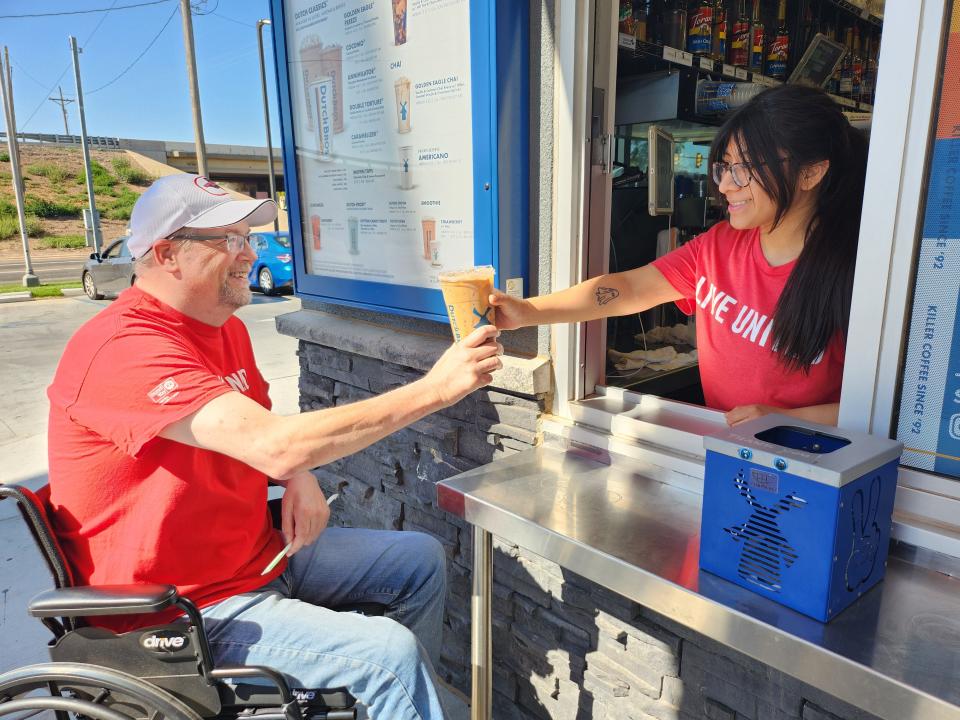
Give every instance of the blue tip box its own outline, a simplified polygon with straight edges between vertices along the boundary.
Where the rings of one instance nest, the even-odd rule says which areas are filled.
[[[823,622],[829,621],[884,577],[901,442],[771,414],[704,438],[706,454],[699,567]]]

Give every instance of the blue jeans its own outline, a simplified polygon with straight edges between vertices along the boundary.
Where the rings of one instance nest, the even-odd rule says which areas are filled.
[[[446,580],[444,554],[440,543],[426,534],[328,527],[315,543],[291,557],[283,574],[257,591],[234,596],[203,610],[204,622],[216,663],[269,666],[283,673],[292,687],[316,688],[345,686],[369,709],[371,718],[432,720],[444,718],[432,664],[439,659]],[[371,601],[386,606],[385,617],[367,617],[354,613],[333,611],[327,607]]]

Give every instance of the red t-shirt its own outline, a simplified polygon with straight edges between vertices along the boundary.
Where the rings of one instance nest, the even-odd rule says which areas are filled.
[[[273,529],[266,506],[267,478],[264,473],[226,455],[181,444],[157,436],[165,427],[189,415],[222,394],[238,390],[269,409],[268,386],[256,366],[249,336],[241,320],[233,316],[221,327],[210,326],[188,317],[134,286],[83,326],[68,343],[48,392],[50,407],[48,438],[51,520],[78,584],[169,583],[201,607],[261,586],[282,572],[283,562],[267,577],[259,574],[284,545],[280,535]],[[173,619],[179,610],[159,614],[90,619],[95,623],[123,631]]]
[[[787,370],[772,348],[772,317],[778,300],[796,261],[772,267],[762,253],[759,229],[739,231],[724,220],[676,250],[654,261],[654,265],[683,297],[677,304],[684,313],[696,315],[699,364],[706,405],[724,411],[746,404],[764,404],[782,408],[792,408],[839,402],[845,345],[839,334],[830,341],[822,357],[811,366],[809,373]]]

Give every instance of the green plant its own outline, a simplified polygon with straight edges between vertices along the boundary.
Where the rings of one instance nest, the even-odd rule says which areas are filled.
[[[128,159],[124,157],[115,158],[111,161],[115,174],[120,181],[136,185],[147,185],[151,182],[151,178],[144,172],[138,168],[133,167]]]
[[[19,221],[16,215],[0,214],[0,240],[19,236],[20,232]],[[41,221],[34,215],[26,215],[26,227],[28,236],[33,237],[37,237],[44,234],[44,230]]]
[[[105,204],[103,215],[108,219],[119,220],[127,220],[130,218],[133,206],[139,197],[137,193],[123,186],[119,191],[116,199]]]
[[[0,200],[0,216],[11,216],[16,217],[17,213],[16,206],[12,202],[4,200]]]
[[[84,235],[65,235],[59,236],[47,237],[40,241],[40,245],[45,248],[55,248],[59,249],[68,248],[82,248],[86,246],[86,239]]]
[[[57,297],[62,295],[62,290],[68,288],[78,288],[83,286],[79,281],[64,282],[47,284],[27,288],[20,284],[6,284],[0,285],[0,293],[5,293],[29,291],[34,298],[53,297]]]
[[[30,214],[45,218],[64,217],[79,217],[81,214],[81,207],[73,203],[66,203],[28,196],[25,201],[25,211]]]
[[[9,162],[10,158],[9,153],[6,151],[0,151],[0,162]]]
[[[45,177],[53,183],[58,184],[69,178],[70,174],[67,170],[53,163],[35,163],[30,165],[26,166],[25,171],[30,174]]]
[[[116,184],[117,180],[106,168],[95,160],[91,160],[90,166],[94,189],[95,193],[105,193]],[[86,172],[82,171],[74,176],[76,183],[82,185],[86,184]]]

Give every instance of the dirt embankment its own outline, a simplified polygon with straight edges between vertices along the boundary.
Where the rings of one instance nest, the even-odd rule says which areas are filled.
[[[59,242],[76,244],[84,234],[82,208],[88,206],[86,180],[81,149],[24,143],[20,145],[21,168],[24,184],[31,249],[44,250]],[[131,207],[153,178],[123,151],[91,150],[96,205],[100,214],[103,239],[105,243],[125,233]],[[19,227],[16,214],[11,165],[5,144],[0,150],[0,255],[21,245]]]

